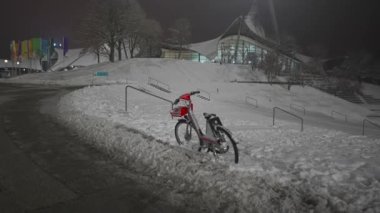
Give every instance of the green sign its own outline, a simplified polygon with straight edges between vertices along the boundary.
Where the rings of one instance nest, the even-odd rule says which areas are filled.
[[[108,77],[108,72],[103,71],[99,71],[95,73],[95,76],[106,77]]]

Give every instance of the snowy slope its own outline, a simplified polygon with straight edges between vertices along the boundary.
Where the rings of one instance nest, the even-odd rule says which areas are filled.
[[[290,91],[280,86],[239,84],[229,81],[263,77],[258,73],[252,73],[245,67],[214,64],[202,64],[193,62],[162,59],[136,59],[112,64],[105,63],[88,67],[75,71],[23,76],[13,81],[70,85],[87,85],[92,81],[99,84],[122,83],[105,86],[87,87],[76,91],[62,98],[59,104],[62,119],[69,126],[81,131],[82,136],[87,137],[91,143],[115,157],[136,166],[136,169],[149,175],[155,180],[169,183],[177,188],[170,199],[174,202],[202,205],[209,211],[242,212],[379,212],[380,208],[380,173],[379,164],[380,140],[376,138],[375,130],[368,129],[372,137],[360,136],[362,118],[369,113],[368,109],[336,98],[309,87],[293,86]],[[195,112],[203,129],[204,121],[201,112],[214,112],[220,116],[224,125],[232,131],[234,137],[239,141],[240,162],[237,166],[223,156],[216,160],[210,155],[182,148],[177,145],[174,136],[174,126],[177,121],[169,116],[170,106],[166,103],[132,90],[128,92],[128,112],[125,112],[125,86],[126,82],[172,100],[182,93],[197,89],[210,92],[211,102],[194,97]],[[290,110],[291,103],[306,107],[306,116],[300,111],[292,111],[305,119],[305,131],[300,133],[300,122],[282,114],[277,114],[276,125],[272,127],[272,110],[275,106]],[[165,93],[147,85],[149,77],[169,85],[172,93]],[[331,119],[330,114],[332,110],[347,113],[348,123],[339,118]],[[109,71],[109,78],[93,78],[92,74],[97,71]],[[258,100],[258,108],[246,103],[246,95]]]

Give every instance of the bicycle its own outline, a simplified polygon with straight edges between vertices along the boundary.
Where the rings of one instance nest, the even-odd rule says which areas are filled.
[[[193,112],[193,104],[190,96],[201,93],[198,91],[192,91],[192,92],[184,94],[174,101],[173,105],[178,105],[170,113],[172,117],[179,117],[178,121],[175,127],[175,137],[179,145],[186,146],[191,149],[194,150],[198,149],[199,153],[203,149],[207,149],[207,152],[212,152],[217,159],[219,154],[223,154],[231,158],[237,164],[239,161],[239,157],[237,143],[232,137],[232,133],[226,128],[222,124],[219,117],[215,114],[203,113],[206,120],[206,134],[203,133]]]

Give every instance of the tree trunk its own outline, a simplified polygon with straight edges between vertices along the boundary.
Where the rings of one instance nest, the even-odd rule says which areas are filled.
[[[109,60],[110,62],[114,62],[115,50],[115,43],[113,42],[109,45],[110,51],[109,56]]]
[[[130,47],[130,57],[133,58],[134,58],[133,54],[134,50],[133,46],[131,49]]]
[[[127,49],[126,48],[125,42],[126,41],[122,40],[123,47],[126,59],[128,59]]]
[[[120,39],[118,42],[118,58],[120,62],[122,59],[122,46],[121,45],[122,43]]]
[[[134,40],[133,35],[130,35],[129,40],[129,45],[128,49],[129,47],[130,58],[133,58],[134,44]]]

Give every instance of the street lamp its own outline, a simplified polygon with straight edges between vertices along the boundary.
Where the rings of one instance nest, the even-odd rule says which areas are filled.
[[[6,59],[5,58],[4,63],[8,63],[8,60]]]

